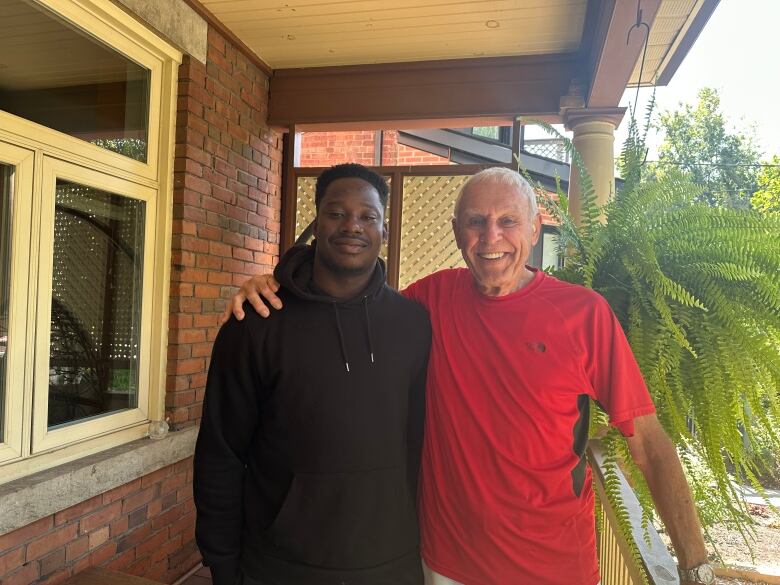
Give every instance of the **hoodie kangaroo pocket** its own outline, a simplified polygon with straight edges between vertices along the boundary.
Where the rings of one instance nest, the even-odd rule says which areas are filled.
[[[346,473],[303,473],[295,475],[281,509],[266,533],[266,542],[272,546],[268,552],[275,556],[314,566],[338,569],[357,569],[379,565],[400,557],[412,550],[419,544],[417,522],[405,470],[397,468]]]

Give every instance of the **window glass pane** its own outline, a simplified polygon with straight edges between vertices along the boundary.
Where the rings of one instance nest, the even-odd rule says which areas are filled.
[[[12,185],[13,167],[0,163],[0,442],[4,442],[4,434],[6,369],[8,338],[8,327],[10,288],[10,258]]]
[[[561,267],[561,258],[558,252],[558,235],[554,232],[548,231],[544,231],[542,237],[542,263],[541,268],[545,270],[548,269],[557,269]]]
[[[496,140],[500,140],[500,130],[498,126],[487,126],[483,127],[473,127],[473,134],[489,138]]]
[[[138,392],[138,356],[140,337],[143,247],[145,203],[58,179],[56,193],[48,423],[50,427],[137,406]]]
[[[26,0],[0,0],[0,109],[140,161],[146,161],[150,72],[42,8]]]

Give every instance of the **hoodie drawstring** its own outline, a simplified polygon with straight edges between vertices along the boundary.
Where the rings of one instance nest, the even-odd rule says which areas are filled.
[[[374,353],[373,349],[371,332],[370,321],[367,301],[368,297],[364,295],[363,300],[363,304],[365,319],[366,331],[370,355],[371,363],[375,363],[374,357]]]
[[[350,371],[349,365],[349,361],[345,344],[343,332],[340,319],[338,306],[335,300],[332,304],[334,311],[341,349],[347,373]]]
[[[349,360],[340,318],[340,313],[337,301],[332,301],[332,305],[334,312],[341,350],[345,365],[346,371],[350,372]],[[375,363],[374,351],[373,346],[368,305],[368,296],[363,296],[362,303],[364,311],[365,327],[367,340],[371,363]]]

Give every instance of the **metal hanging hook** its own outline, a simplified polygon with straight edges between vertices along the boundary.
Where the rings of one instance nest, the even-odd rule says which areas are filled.
[[[629,45],[632,32],[640,29],[644,26],[645,30],[645,36],[641,62],[640,66],[639,77],[637,81],[637,88],[635,97],[634,108],[638,108],[638,97],[642,79],[649,40],[650,28],[648,23],[643,20],[643,12],[641,8],[641,0],[637,0],[637,9],[636,22],[628,29],[626,44]]]

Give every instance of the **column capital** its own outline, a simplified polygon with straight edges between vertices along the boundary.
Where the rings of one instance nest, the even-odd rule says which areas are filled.
[[[624,116],[627,108],[568,108],[562,111],[565,128],[569,131],[573,131],[575,127],[581,124],[591,122],[605,122],[611,124],[614,128],[618,127]]]

